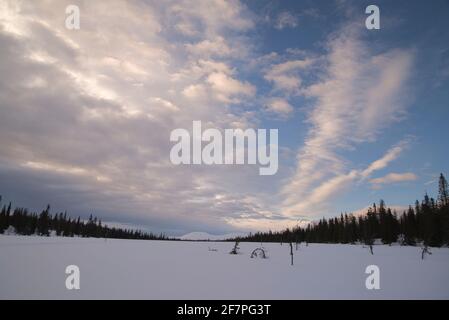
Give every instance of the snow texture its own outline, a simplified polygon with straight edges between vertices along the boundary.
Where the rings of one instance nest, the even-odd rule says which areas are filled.
[[[274,243],[262,245],[267,251],[268,259],[251,259],[250,254],[261,243],[241,243],[238,256],[229,254],[234,242],[203,242],[112,240],[83,238],[66,238],[11,236],[0,235],[0,299],[203,299],[411,299],[449,299],[449,248],[432,248],[432,254],[421,260],[421,247],[375,246],[373,256],[368,249],[360,245],[301,244],[296,252],[294,245],[294,266],[290,265],[290,245]],[[65,270],[68,265],[77,265],[80,270],[80,290],[67,290],[65,285],[66,277]],[[364,284],[369,275],[364,272],[369,265],[377,265],[380,269],[380,290],[368,290]]]

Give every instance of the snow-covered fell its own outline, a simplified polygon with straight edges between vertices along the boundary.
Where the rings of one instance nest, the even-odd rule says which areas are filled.
[[[214,235],[204,232],[192,232],[187,234],[180,237],[181,240],[213,240],[211,241],[224,240],[231,239],[236,237],[244,235],[245,234],[235,233],[220,235]]]

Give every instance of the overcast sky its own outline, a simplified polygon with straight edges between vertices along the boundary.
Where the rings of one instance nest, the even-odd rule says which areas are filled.
[[[0,0],[0,194],[17,205],[40,210],[49,202],[54,210],[67,210],[69,215],[87,217],[91,212],[107,223],[124,224],[176,236],[193,231],[220,233],[275,229],[294,225],[298,222],[358,211],[381,199],[399,209],[413,202],[427,191],[434,195],[439,172],[449,173],[447,138],[449,134],[449,2],[444,0],[424,1],[376,1],[381,11],[381,30],[367,30],[365,8],[372,3],[363,1],[222,1],[218,0],[164,1],[34,1]],[[177,128],[191,129],[193,120],[201,120],[204,126],[215,128],[254,128],[279,129],[279,170],[275,176],[259,176],[258,166],[244,165],[212,166],[176,166],[170,163],[170,132]],[[79,5],[81,15],[80,31],[65,28],[66,7],[71,4]]]

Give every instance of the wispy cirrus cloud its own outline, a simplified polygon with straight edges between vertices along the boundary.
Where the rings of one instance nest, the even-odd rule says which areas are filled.
[[[337,196],[342,194],[350,187],[355,184],[365,181],[365,179],[378,170],[385,168],[390,162],[397,159],[406,146],[407,140],[403,140],[397,145],[388,150],[384,156],[377,160],[372,162],[366,169],[359,170],[355,169],[339,174],[334,174],[330,177],[326,177],[311,187],[309,193],[305,193],[301,201],[297,202],[283,210],[284,214],[288,216],[301,216],[308,215],[312,218],[320,212],[324,213],[324,211],[329,209],[328,203]]]
[[[414,181],[418,179],[417,175],[413,173],[409,172],[405,173],[390,173],[382,177],[371,179],[370,178],[370,183],[374,185],[374,186],[378,186],[386,184],[396,183],[399,182]]]
[[[373,141],[381,129],[399,120],[405,111],[404,94],[412,64],[413,56],[412,52],[396,49],[377,55],[373,54],[359,33],[357,25],[349,24],[331,37],[327,46],[328,54],[325,60],[326,75],[314,83],[302,90],[303,94],[314,102],[308,113],[307,122],[310,127],[307,137],[297,156],[297,169],[292,178],[287,182],[282,191],[285,197],[282,211],[288,216],[302,215],[311,213],[315,214],[326,211],[328,201],[355,182],[384,167],[399,155],[403,149],[405,142],[393,147],[385,156],[369,165],[365,170],[348,169],[348,162],[341,155],[343,151],[351,149],[362,143]]]
[[[398,158],[402,152],[406,149],[410,142],[410,141],[411,140],[406,138],[398,143],[398,144],[394,146],[379,159],[373,162],[364,170],[363,169],[362,176],[365,177],[369,177],[373,172],[386,168],[390,163]]]

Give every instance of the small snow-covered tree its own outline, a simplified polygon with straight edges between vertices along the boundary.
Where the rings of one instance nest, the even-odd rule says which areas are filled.
[[[241,249],[237,246],[239,245],[239,241],[236,241],[233,248],[230,252],[230,254],[238,254],[238,250]]]

